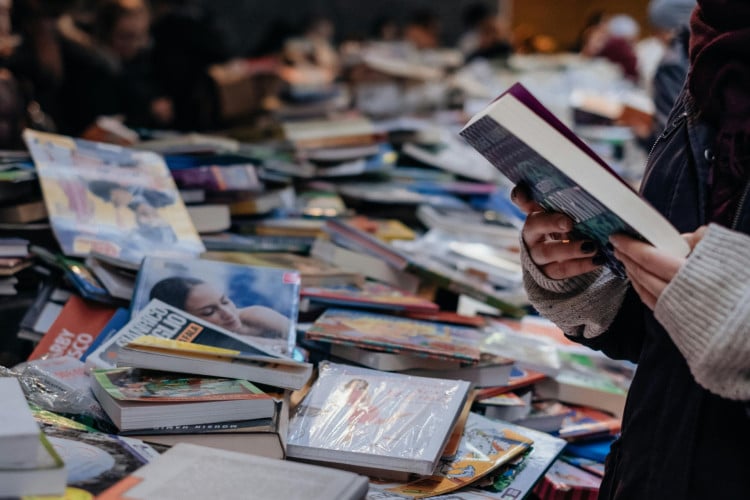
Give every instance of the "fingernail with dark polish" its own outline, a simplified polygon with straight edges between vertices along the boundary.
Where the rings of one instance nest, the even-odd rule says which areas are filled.
[[[581,244],[580,248],[583,253],[587,254],[592,253],[596,251],[596,244],[592,241],[585,241]]]
[[[610,252],[614,251],[614,247],[610,242],[606,243],[606,249],[610,251]]]
[[[515,201],[517,197],[517,192],[518,188],[517,186],[513,188],[510,193],[510,199]]]
[[[592,263],[597,266],[602,265],[606,262],[606,258],[602,255],[597,255],[592,258]]]

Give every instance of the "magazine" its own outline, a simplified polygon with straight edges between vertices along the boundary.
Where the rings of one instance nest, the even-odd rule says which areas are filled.
[[[64,254],[71,256],[85,256],[94,251],[137,263],[145,254],[162,255],[196,255],[205,250],[180,197],[174,182],[162,158],[154,153],[132,150],[113,145],[93,142],[57,135],[25,130],[24,137],[35,163],[52,228]]]
[[[295,326],[299,304],[300,275],[294,270],[251,266],[199,259],[171,259],[147,257],[143,262],[137,278],[131,306],[132,315],[136,314],[146,306],[151,299],[156,298],[203,320],[240,335],[250,337],[272,349],[285,353],[291,353],[295,344]]]

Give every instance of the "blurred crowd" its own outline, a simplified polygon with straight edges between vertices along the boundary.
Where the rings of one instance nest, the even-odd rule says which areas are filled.
[[[431,10],[417,10],[402,21],[387,17],[376,20],[369,35],[337,40],[333,23],[324,17],[312,17],[297,30],[281,19],[265,28],[266,35],[253,55],[233,53],[225,33],[200,3],[186,0],[0,0],[0,148],[20,147],[20,131],[25,127],[96,139],[96,120],[102,116],[115,116],[130,128],[189,130],[214,130],[220,123],[215,82],[207,68],[241,59],[271,57],[282,62],[280,75],[289,82],[310,77],[310,72],[299,73],[298,69],[313,68],[324,81],[340,79],[348,54],[371,42],[403,44],[419,51],[443,47],[440,18]],[[554,38],[524,25],[513,26],[484,3],[471,4],[462,11],[463,32],[454,47],[466,63],[482,58],[501,63],[513,54],[575,51],[587,57],[604,57],[621,66],[624,77],[647,88],[656,99],[677,95],[686,68],[685,43],[687,21],[695,1],[679,0],[652,0],[649,15],[651,36],[641,37],[642,28],[628,15],[593,14],[586,22],[574,47],[561,46]],[[638,135],[646,139],[654,131],[638,130]]]

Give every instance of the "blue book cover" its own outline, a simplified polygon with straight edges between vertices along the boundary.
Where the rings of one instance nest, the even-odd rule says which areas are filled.
[[[85,361],[88,356],[101,345],[108,340],[127,324],[130,319],[130,312],[125,308],[118,308],[117,310],[110,320],[96,337],[80,358],[81,361]]]
[[[208,322],[240,335],[251,337],[285,354],[291,353],[295,344],[295,325],[299,307],[300,275],[296,270],[244,265],[199,259],[173,259],[153,257],[145,257],[137,277],[131,307],[131,318],[155,298]]]

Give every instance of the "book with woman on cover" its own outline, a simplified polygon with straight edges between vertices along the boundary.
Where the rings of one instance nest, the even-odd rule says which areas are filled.
[[[155,298],[208,322],[242,336],[252,337],[255,342],[282,353],[291,353],[295,344],[295,325],[299,304],[300,275],[296,270],[253,266],[198,259],[173,259],[145,257],[137,277],[131,307],[133,314],[143,309],[150,300]]]
[[[72,256],[85,256],[93,250],[137,263],[145,254],[178,255],[196,255],[205,250],[180,197],[175,184],[162,158],[157,154],[62,136],[27,130],[23,135],[35,163],[53,231],[65,255]]]
[[[459,134],[515,184],[525,184],[534,199],[546,210],[564,213],[574,220],[572,235],[595,241],[609,268],[618,275],[625,276],[622,266],[614,257],[613,251],[607,248],[609,235],[622,232],[638,237],[675,256],[684,257],[689,251],[689,246],[676,229],[655,209],[644,200],[580,139],[547,109],[521,84],[517,83],[472,118]]]
[[[338,464],[344,467],[365,468],[375,471],[397,471],[427,475],[433,473],[470,389],[469,382],[407,376],[327,362],[319,364],[319,377],[303,400],[296,408],[290,421],[287,455],[299,459]]]

